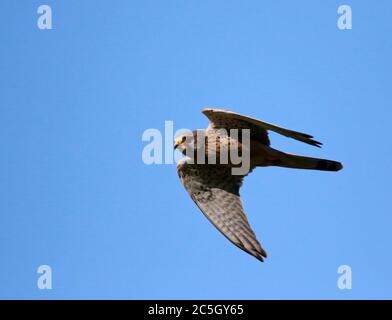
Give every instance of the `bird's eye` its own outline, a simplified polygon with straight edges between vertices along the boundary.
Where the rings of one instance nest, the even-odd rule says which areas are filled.
[[[182,139],[182,143],[185,142],[186,138],[186,136],[183,136]]]

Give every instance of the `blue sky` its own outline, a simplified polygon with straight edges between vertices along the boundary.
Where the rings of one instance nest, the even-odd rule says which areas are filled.
[[[4,1],[0,3],[1,12],[0,89],[0,195],[0,298],[47,299],[72,298],[145,299],[228,298],[232,299],[303,298],[321,299],[392,298],[391,213],[390,190],[392,152],[390,139],[392,52],[392,3],[388,1],[242,1],[92,1]],[[285,151],[341,161],[346,168],[337,173],[270,168],[258,169],[247,178],[242,190],[242,198],[251,224],[269,255],[265,263],[261,263],[229,243],[201,214],[179,182],[174,165],[145,165],[141,157],[143,148],[142,133],[149,128],[164,130],[164,120],[172,120],[176,128],[204,128],[208,121],[199,111],[204,106],[223,107],[313,135],[325,145],[320,149],[271,134],[273,146]],[[344,31],[337,29],[337,7],[342,4],[350,4],[353,11],[353,29]],[[53,12],[53,30],[39,30],[37,9],[40,4],[49,4]],[[53,273],[53,290],[39,290],[37,268],[44,264],[50,265]],[[352,290],[339,290],[337,269],[341,264],[352,267]]]

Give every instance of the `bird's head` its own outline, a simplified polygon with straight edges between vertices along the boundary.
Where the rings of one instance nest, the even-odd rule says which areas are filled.
[[[178,150],[186,156],[187,150],[189,151],[194,149],[194,133],[192,132],[187,132],[183,134],[182,134],[175,138],[174,145],[174,149],[177,150]]]

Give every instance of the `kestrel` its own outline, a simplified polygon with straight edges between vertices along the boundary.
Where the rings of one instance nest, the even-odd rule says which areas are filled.
[[[275,166],[302,169],[310,169],[328,171],[337,171],[342,169],[342,164],[335,161],[308,157],[290,154],[279,151],[270,147],[270,141],[268,135],[269,130],[320,148],[321,143],[312,139],[311,135],[290,130],[223,109],[212,109],[208,108],[201,111],[209,120],[209,127],[204,130],[196,130],[182,135],[175,139],[174,148],[182,152],[187,157],[180,160],[177,165],[177,172],[182,183],[192,199],[211,223],[229,240],[238,247],[261,261],[268,256],[258,241],[249,223],[243,208],[239,192],[244,177],[256,167]],[[250,159],[250,170],[241,175],[233,174],[232,168],[239,166],[230,161],[224,163],[219,160],[222,150],[228,150],[233,147],[237,148],[238,155],[248,151]],[[242,137],[239,133],[236,137],[230,134],[231,129],[243,130],[248,129],[250,140],[246,148]],[[209,156],[214,153],[216,154],[216,163],[208,163]]]

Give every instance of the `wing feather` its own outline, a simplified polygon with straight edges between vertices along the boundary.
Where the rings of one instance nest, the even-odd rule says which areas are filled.
[[[226,238],[241,249],[252,255],[261,261],[268,255],[258,241],[255,234],[251,228],[243,208],[239,193],[243,178],[243,176],[239,176],[231,175],[231,170],[228,166],[216,165],[204,165],[190,164],[185,158],[177,164],[177,170],[181,181],[192,199],[207,218]]]
[[[312,135],[291,130],[268,123],[233,112],[222,109],[205,108],[201,112],[206,115],[210,122],[209,129],[226,128],[226,129],[233,128],[239,128],[237,129],[248,128],[251,130],[251,136],[253,131],[255,136],[265,144],[269,146],[269,140],[267,134],[267,130],[270,130],[285,136],[317,147],[321,147],[322,143],[313,139]]]

